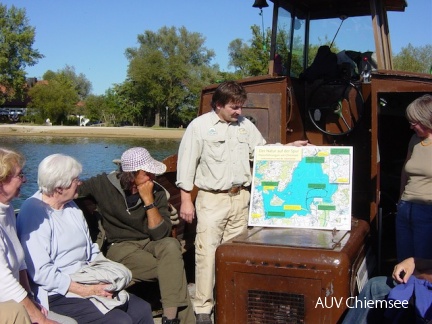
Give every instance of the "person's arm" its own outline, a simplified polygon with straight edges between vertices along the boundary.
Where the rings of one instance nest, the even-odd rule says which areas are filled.
[[[24,307],[33,323],[39,323],[44,324],[57,323],[53,321],[48,319],[47,320],[48,311],[34,300],[31,290],[28,278],[27,271],[22,269],[19,273],[19,277],[21,286],[27,291],[27,296],[20,302]]]
[[[99,176],[95,176],[87,179],[81,182],[81,185],[77,187],[78,197],[84,197],[93,196],[93,187],[97,180]]]
[[[17,219],[17,226],[20,241],[25,253],[25,259],[27,266],[27,272],[34,282],[39,285],[45,290],[54,292],[65,295],[70,284],[71,279],[68,275],[61,272],[52,258],[50,253],[54,248],[52,240],[53,240],[51,227],[48,216],[46,218],[46,211],[41,204],[37,203],[35,198],[29,198],[22,206]],[[34,199],[35,204],[29,199]]]
[[[149,230],[156,227],[163,222],[163,217],[159,212],[157,207],[148,208],[148,206],[151,206],[155,204],[155,200],[153,192],[154,184],[152,180],[146,180],[142,178],[142,173],[138,173],[138,174],[135,180],[139,194],[143,202],[146,209],[148,224]]]
[[[36,305],[32,298],[26,297],[20,302],[23,305],[27,312],[32,322],[32,323],[45,324],[57,324],[57,322],[51,320],[46,317],[40,310]]]
[[[427,259],[415,258],[411,257],[411,258],[406,259],[401,262],[395,266],[392,277],[399,283],[406,283],[412,274],[419,279],[424,279],[432,283],[432,260]]]
[[[192,122],[188,127],[181,141],[178,153],[177,170],[177,177],[176,186],[180,189],[181,201],[179,216],[187,222],[191,224],[195,216],[195,209],[191,193],[194,187],[194,182],[199,161],[201,157],[203,144],[200,133],[197,126]]]
[[[113,293],[105,290],[111,286],[110,284],[99,284],[85,285],[77,283],[73,281],[70,281],[68,292],[72,292],[79,295],[83,297],[93,296],[94,295],[112,298]],[[23,287],[29,294],[31,297],[31,290],[30,285],[28,279],[27,270],[20,270],[20,282]],[[26,297],[29,301],[34,302],[36,309],[43,312],[45,316],[48,314],[43,311],[46,310],[36,303],[32,298]],[[33,321],[33,322],[38,323],[38,321],[34,321],[32,316],[29,311],[29,315]],[[26,301],[24,305],[26,308],[30,306]],[[38,315],[37,312],[34,314]]]
[[[426,259],[414,258],[415,260],[415,267],[414,274],[417,278],[426,280],[432,283],[432,260]]]
[[[416,258],[414,258],[415,262],[415,266],[416,270],[422,272],[427,271],[432,269],[432,260],[428,259]]]
[[[146,176],[142,177],[142,173],[139,173],[135,180],[140,197],[143,202],[147,221],[148,233],[152,240],[158,240],[166,237],[171,234],[172,224],[168,210],[168,202],[166,194],[163,188],[158,185],[155,186],[154,182]]]
[[[186,221],[188,223],[192,223],[193,220],[195,216],[195,208],[193,203],[192,200],[191,192],[186,190],[180,189],[181,196],[181,200],[180,217]]]
[[[0,227],[0,292],[1,290],[0,298],[0,302],[4,302],[9,300],[13,300],[19,302],[27,296],[27,292],[23,286],[19,282],[15,277],[10,267],[10,263],[7,251],[8,251],[14,248],[4,244],[4,239],[1,234],[3,234]]]
[[[95,258],[101,253],[99,247],[99,246],[96,242],[92,242],[92,239],[91,239],[89,226],[84,215],[82,211],[74,201],[72,201],[68,203],[68,207],[72,207],[74,211],[75,210],[76,210],[77,216],[79,215],[78,219],[80,220],[80,224],[83,232],[83,235],[85,235],[88,243],[88,260],[89,262],[94,261]]]
[[[400,188],[400,192],[399,199],[401,198],[408,180],[408,177],[405,171],[405,166],[407,162],[411,157],[411,152],[408,152],[407,155],[406,159],[403,165],[401,172]]]
[[[94,295],[112,298],[113,293],[112,293],[104,289],[110,288],[110,284],[105,284],[83,285],[70,280],[69,275],[62,274],[57,271],[55,267],[50,261],[39,267],[48,268],[46,274],[42,271],[37,274],[37,278],[44,278],[52,273],[56,279],[51,282],[47,277],[46,280],[46,284],[56,286],[56,282],[59,282],[59,287],[62,286],[64,281],[66,280],[68,287],[66,291],[61,293],[65,296],[67,292],[72,292],[83,297],[93,296]],[[30,286],[27,275],[27,271],[23,270],[20,273],[20,280],[23,287],[30,293]],[[38,259],[45,260],[50,259],[45,253],[39,252]],[[30,307],[26,300],[23,307]],[[34,302],[30,298],[26,297],[29,301]],[[33,320],[32,316],[29,311],[29,316]],[[61,289],[53,289],[56,290],[63,290]],[[38,321],[32,321],[36,323]]]
[[[408,177],[405,171],[405,166],[406,164],[411,158],[414,146],[419,140],[416,134],[414,134],[411,138],[408,145],[407,153],[406,158],[402,167],[401,173],[400,188],[400,192],[399,199],[401,198],[403,193],[405,189],[405,187],[408,181]]]
[[[308,140],[299,140],[292,142],[291,142],[284,145],[290,146],[294,146],[298,147],[305,146],[311,146],[313,145],[309,143]]]
[[[47,319],[29,296],[30,289],[27,278],[27,285],[19,282],[13,275],[11,269],[10,271],[8,260],[4,257],[6,256],[2,238],[0,238],[0,292],[1,290],[0,302],[12,300],[23,305],[33,323],[49,324],[56,323]],[[20,281],[26,271],[25,270],[21,270],[19,274]]]
[[[82,284],[72,281],[71,282],[68,291],[69,292],[74,293],[80,296],[85,297],[96,296],[100,296],[109,298],[113,298],[113,294],[116,292],[111,292],[107,290],[111,285],[109,284],[94,284],[88,285]]]
[[[394,270],[392,275],[393,279],[397,281],[399,283],[406,283],[411,275],[414,273],[415,267],[415,259],[411,257],[411,258],[406,259],[401,262],[394,267]]]
[[[48,316],[48,311],[41,305],[34,300],[34,298],[30,285],[28,278],[27,270],[20,270],[19,275],[19,281],[21,285],[27,292],[27,297],[34,303],[36,307],[44,316]]]

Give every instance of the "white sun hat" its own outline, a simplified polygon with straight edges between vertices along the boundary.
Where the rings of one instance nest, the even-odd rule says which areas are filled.
[[[121,166],[123,171],[127,172],[131,172],[141,170],[157,175],[163,174],[166,170],[166,165],[152,158],[150,154],[145,148],[139,147],[134,147],[124,152],[121,157]]]

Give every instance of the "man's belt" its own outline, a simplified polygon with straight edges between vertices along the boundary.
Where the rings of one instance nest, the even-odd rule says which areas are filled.
[[[227,194],[230,196],[235,196],[239,195],[241,190],[247,190],[247,188],[243,186],[234,186],[229,189],[225,190],[213,190],[199,189],[206,192],[215,193],[213,194],[223,193]]]

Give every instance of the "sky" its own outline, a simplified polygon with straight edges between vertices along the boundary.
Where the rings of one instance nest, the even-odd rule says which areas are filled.
[[[104,94],[113,84],[125,82],[128,62],[124,54],[127,48],[138,46],[137,36],[148,30],[156,32],[163,26],[178,28],[184,26],[190,32],[200,33],[205,39],[204,47],[214,50],[216,55],[213,64],[219,64],[221,70],[229,71],[228,44],[237,37],[248,43],[252,35],[250,27],[254,25],[262,26],[262,19],[257,8],[251,7],[255,0],[220,0],[216,1],[204,0],[88,0],[0,0],[3,5],[24,8],[30,25],[37,29],[33,47],[45,56],[36,65],[26,68],[27,76],[40,79],[47,70],[58,71],[67,65],[74,67],[77,74],[84,74],[92,84],[92,93],[98,95]],[[393,53],[398,53],[402,47],[406,47],[410,43],[416,47],[432,44],[432,0],[407,0],[408,6],[404,13],[392,12],[388,15]],[[264,29],[271,27],[272,3],[268,1],[270,6],[263,9]]]

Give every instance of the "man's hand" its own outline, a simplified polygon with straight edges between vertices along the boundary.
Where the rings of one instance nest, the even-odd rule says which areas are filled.
[[[188,223],[192,223],[193,220],[195,216],[195,209],[194,205],[192,201],[191,193],[187,191],[181,189],[181,200],[180,213],[180,217],[186,221]]]
[[[295,142],[284,144],[287,146],[294,146],[298,147],[305,146],[311,146],[313,145],[309,143],[308,140],[296,140],[298,141],[293,141]]]
[[[195,211],[194,204],[191,202],[182,202],[181,204],[180,213],[180,217],[186,221],[188,223],[192,223],[193,220],[195,216]]]

